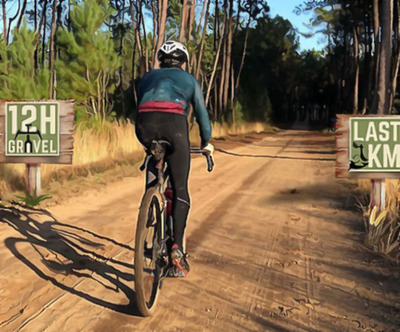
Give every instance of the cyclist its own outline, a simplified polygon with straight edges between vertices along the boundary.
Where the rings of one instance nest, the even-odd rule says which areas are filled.
[[[211,127],[202,92],[199,84],[192,75],[182,69],[183,65],[189,61],[189,55],[185,46],[179,42],[167,41],[162,45],[157,54],[161,69],[152,70],[143,77],[138,87],[138,115],[136,121],[136,134],[139,140],[146,150],[149,150],[153,140],[166,140],[170,145],[167,152],[166,159],[169,166],[170,178],[173,194],[172,207],[173,229],[173,242],[171,250],[171,261],[173,265],[169,274],[174,277],[185,277],[189,271],[189,267],[183,247],[183,241],[190,205],[190,200],[188,190],[188,180],[190,165],[190,151],[189,134],[187,117],[189,103],[193,106],[196,120],[200,127],[201,147],[211,153],[215,150],[209,142],[211,134]],[[157,180],[156,161],[150,160],[147,168],[146,181],[146,186],[150,188]]]

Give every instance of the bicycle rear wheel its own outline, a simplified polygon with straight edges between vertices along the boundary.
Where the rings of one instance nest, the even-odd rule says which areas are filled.
[[[146,192],[143,198],[139,213],[135,241],[135,285],[137,306],[143,316],[149,316],[153,314],[156,304],[160,288],[163,271],[167,263],[162,253],[162,246],[164,245],[161,238],[161,233],[162,213],[161,209],[162,205],[162,199],[160,194],[156,188],[149,188]]]

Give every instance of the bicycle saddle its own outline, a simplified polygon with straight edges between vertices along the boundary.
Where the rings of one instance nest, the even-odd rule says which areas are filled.
[[[170,146],[170,143],[168,141],[162,140],[157,140],[159,141],[153,140],[151,145],[150,150],[151,153],[157,161],[162,159],[164,157],[168,147]]]

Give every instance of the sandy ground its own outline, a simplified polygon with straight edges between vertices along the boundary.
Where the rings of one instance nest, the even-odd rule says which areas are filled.
[[[192,206],[187,234],[187,245],[191,258],[191,272],[185,280],[165,280],[156,314],[148,318],[139,317],[134,301],[134,273],[133,268],[134,240],[137,210],[143,191],[143,177],[131,177],[72,198],[68,202],[43,211],[15,207],[0,209],[0,331],[296,331],[395,331],[400,329],[400,290],[399,269],[366,249],[363,244],[363,222],[350,197],[353,185],[347,181],[339,181],[334,178],[334,161],[325,161],[238,157],[215,153],[216,167],[213,173],[207,173],[204,158],[193,159],[190,186]],[[331,159],[335,157],[333,137],[313,132],[293,130],[243,139],[233,149],[229,142],[217,141],[217,146],[239,153]]]

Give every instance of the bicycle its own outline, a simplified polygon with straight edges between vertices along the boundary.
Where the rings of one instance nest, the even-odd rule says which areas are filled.
[[[140,168],[141,172],[146,169],[150,158],[154,158],[157,162],[158,176],[157,184],[147,189],[142,199],[139,211],[135,240],[135,259],[134,263],[135,273],[135,280],[136,302],[140,313],[144,316],[148,316],[153,315],[163,279],[167,276],[168,270],[171,266],[169,261],[170,247],[172,243],[173,230],[172,227],[172,217],[168,215],[167,206],[168,204],[165,192],[169,185],[168,174],[168,166],[164,158],[170,143],[162,141],[153,141],[150,151],[146,156],[144,163]],[[190,149],[190,153],[203,154],[207,159],[207,168],[210,173],[213,170],[214,164],[212,157],[207,150],[197,149]]]

